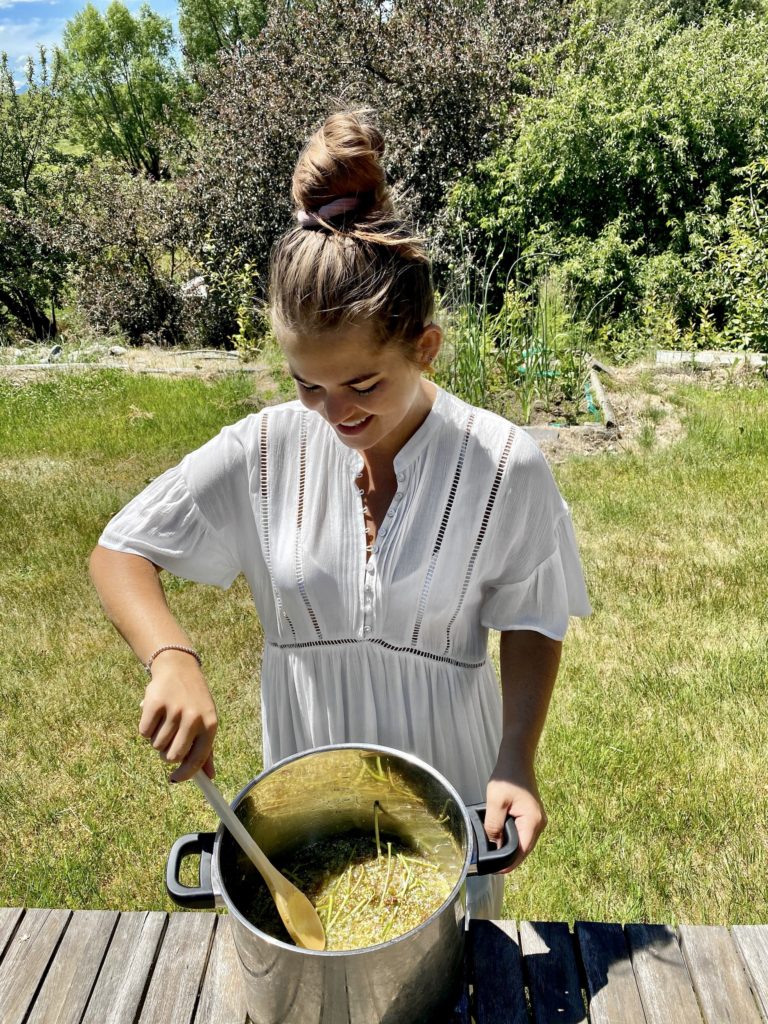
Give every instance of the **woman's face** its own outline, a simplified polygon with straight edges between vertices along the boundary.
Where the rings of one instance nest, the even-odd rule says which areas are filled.
[[[290,372],[296,380],[299,398],[306,407],[319,413],[332,426],[343,443],[361,452],[394,456],[423,421],[431,407],[434,391],[421,375],[437,353],[441,338],[440,328],[429,324],[417,345],[414,356],[420,363],[407,357],[401,346],[394,344],[379,345],[372,340],[368,329],[358,326],[350,326],[314,337],[290,335],[281,339]]]

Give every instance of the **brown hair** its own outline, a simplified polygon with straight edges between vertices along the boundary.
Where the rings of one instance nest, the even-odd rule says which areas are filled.
[[[309,140],[300,154],[293,178],[292,192],[296,211],[314,214],[312,227],[292,227],[278,240],[273,251],[270,278],[270,310],[276,334],[286,329],[300,335],[328,331],[343,325],[370,325],[379,343],[396,342],[410,348],[430,321],[435,308],[430,262],[422,239],[414,235],[403,220],[398,217],[382,163],[385,143],[368,110],[350,110],[331,114]],[[316,211],[333,200],[352,196],[358,201],[354,210],[324,219]]]

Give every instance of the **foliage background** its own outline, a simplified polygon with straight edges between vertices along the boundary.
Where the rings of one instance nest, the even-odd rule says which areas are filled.
[[[114,0],[103,14],[89,4],[68,23],[60,51],[32,62],[25,91],[17,92],[11,74],[0,75],[0,146],[5,158],[0,184],[0,339],[17,344],[83,330],[117,334],[127,341],[256,348],[263,338],[262,304],[270,247],[290,222],[289,185],[297,153],[311,130],[337,105],[364,104],[375,108],[387,141],[386,169],[407,213],[432,240],[437,281],[443,295],[464,298],[481,282],[487,314],[537,308],[543,285],[554,290],[584,347],[620,360],[657,346],[767,349],[765,199],[768,182],[768,8],[764,1],[602,0],[441,0],[183,1],[179,53],[169,23],[145,5],[135,14]]]

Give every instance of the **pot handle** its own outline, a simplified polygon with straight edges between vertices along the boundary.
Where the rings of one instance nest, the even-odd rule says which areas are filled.
[[[166,889],[172,900],[181,907],[193,909],[213,909],[216,905],[215,895],[213,891],[211,875],[211,864],[216,832],[186,834],[176,840],[170,852],[166,867]],[[180,875],[182,864],[185,858],[194,855],[199,855],[199,884],[195,887],[185,885],[180,882]]]
[[[486,803],[467,805],[474,832],[476,856],[476,874],[483,875],[498,872],[510,866],[516,855],[519,843],[515,820],[511,815],[507,817],[504,828],[504,841],[501,847],[497,848],[492,844],[485,831],[484,824],[486,808]]]

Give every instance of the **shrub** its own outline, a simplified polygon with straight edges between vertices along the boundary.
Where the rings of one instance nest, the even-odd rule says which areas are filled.
[[[498,104],[510,96],[509,62],[517,55],[530,53],[548,38],[552,12],[562,9],[556,0],[477,0],[403,0],[362,4],[351,0],[319,0],[311,4],[275,4],[266,25],[257,37],[218,54],[218,64],[199,68],[199,82],[204,94],[196,114],[196,138],[180,188],[184,193],[195,259],[222,262],[233,248],[264,280],[270,247],[291,220],[290,181],[300,145],[337,102],[374,106],[387,141],[387,165],[390,176],[405,195],[415,220],[425,222],[444,206],[446,189],[492,148],[499,117]]]
[[[92,327],[105,333],[118,328],[130,341],[178,342],[182,340],[181,324],[182,308],[181,284],[190,271],[188,256],[180,244],[176,228],[180,214],[173,185],[125,175],[115,165],[99,162],[84,170],[78,181],[77,201],[65,229],[66,242],[77,263],[72,279],[76,304]]]
[[[441,320],[445,325],[445,342],[437,362],[437,379],[444,386],[470,403],[492,409],[519,422],[529,422],[537,401],[546,413],[575,421],[584,414],[585,382],[588,375],[587,355],[595,332],[577,317],[562,278],[543,278],[524,291],[510,278],[500,309],[495,313],[489,308],[488,299],[493,268],[486,265],[472,283],[464,274],[454,280],[453,286],[442,299]]]
[[[50,64],[42,47],[37,61],[27,61],[24,92],[19,92],[6,55],[0,53],[0,323],[7,338],[17,329],[39,340],[49,339],[57,333],[57,309],[66,276],[68,259],[56,236],[56,229],[66,203],[69,178],[60,165],[66,162],[55,146],[63,123],[57,62]]]
[[[728,344],[768,352],[768,158],[764,157],[735,172],[741,184],[740,191],[731,199],[725,220],[722,240],[706,250],[712,266],[709,274],[710,290],[707,300],[707,307],[723,306],[722,340]]]
[[[592,10],[578,14],[566,44],[541,60],[541,74],[532,95],[521,98],[519,115],[508,120],[506,137],[494,153],[452,191],[452,216],[494,253],[507,253],[500,265],[500,289],[512,259],[517,261],[530,282],[556,263],[574,290],[578,312],[599,311],[601,334],[613,344],[626,333],[629,344],[660,329],[668,344],[696,330],[702,319],[732,325],[724,335],[757,344],[760,313],[758,272],[748,311],[706,277],[716,269],[733,284],[742,280],[764,237],[748,219],[749,206],[741,202],[742,183],[734,168],[751,165],[768,151],[768,21],[764,15],[733,18],[718,13],[686,25],[676,15],[633,9],[617,28],[606,29]],[[712,254],[718,238],[728,238],[728,254]]]

